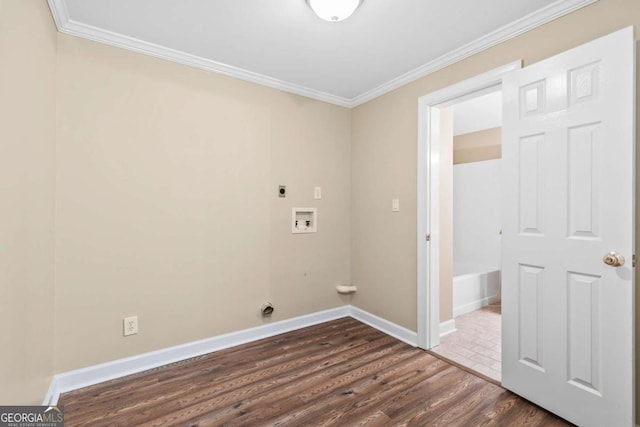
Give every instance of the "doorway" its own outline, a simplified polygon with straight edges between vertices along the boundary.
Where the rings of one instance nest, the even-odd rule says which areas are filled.
[[[418,243],[417,247],[418,259],[417,284],[418,324],[418,348],[431,349],[440,345],[441,327],[442,320],[447,321],[446,317],[441,320],[440,305],[441,262],[440,255],[441,236],[440,199],[441,186],[440,180],[442,160],[440,142],[442,134],[441,119],[447,108],[461,102],[500,90],[503,76],[512,71],[521,68],[521,61],[516,61],[420,98],[419,103],[418,154]]]
[[[501,307],[500,303],[501,211],[501,159],[502,92],[497,90],[456,103],[441,110],[440,236],[441,246],[440,345],[431,349],[435,353],[496,381],[501,382]]]
[[[501,85],[504,107],[502,164],[503,186],[501,271],[503,276],[502,386],[579,425],[633,425],[634,416],[634,294],[635,116],[635,43],[633,27],[628,27],[528,66],[495,76],[484,75],[420,98],[418,140],[418,344],[428,349],[439,345],[440,238],[439,175],[441,158],[438,145],[440,109],[488,87]]]

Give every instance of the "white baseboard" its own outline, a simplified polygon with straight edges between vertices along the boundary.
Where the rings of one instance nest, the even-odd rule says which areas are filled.
[[[459,306],[453,308],[453,314],[454,318],[460,315],[468,313],[476,310],[488,305],[493,304],[501,300],[499,295],[494,295]]]
[[[456,331],[455,319],[451,319],[440,323],[439,328],[440,333],[440,337],[447,335]]]
[[[406,343],[415,347],[417,346],[417,333],[408,329],[386,320],[380,317],[367,312],[354,306],[350,306],[350,316],[366,324]]]
[[[248,329],[163,349],[59,374],[54,375],[42,405],[56,405],[60,394],[117,378],[220,350],[329,321],[349,316],[413,346],[417,346],[417,333],[350,305],[340,307],[268,324]]]
[[[56,405],[60,394],[66,392],[135,373],[242,344],[344,317],[350,316],[350,306],[341,307],[259,326],[252,328],[167,348],[80,369],[54,375],[43,405]]]

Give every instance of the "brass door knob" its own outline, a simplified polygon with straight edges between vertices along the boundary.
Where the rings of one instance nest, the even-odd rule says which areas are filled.
[[[615,252],[608,252],[603,258],[603,262],[608,265],[616,267],[624,265],[625,261],[625,259],[622,255]]]

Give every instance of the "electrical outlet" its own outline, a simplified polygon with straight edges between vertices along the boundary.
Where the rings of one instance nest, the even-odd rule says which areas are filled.
[[[138,320],[137,316],[132,316],[130,317],[125,317],[123,322],[124,326],[124,336],[128,336],[130,335],[137,334],[138,332]]]

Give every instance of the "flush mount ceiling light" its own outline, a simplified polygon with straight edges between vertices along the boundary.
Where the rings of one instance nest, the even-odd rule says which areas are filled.
[[[321,18],[330,22],[336,22],[344,20],[348,18],[352,15],[362,2],[364,0],[306,0],[313,11]]]

